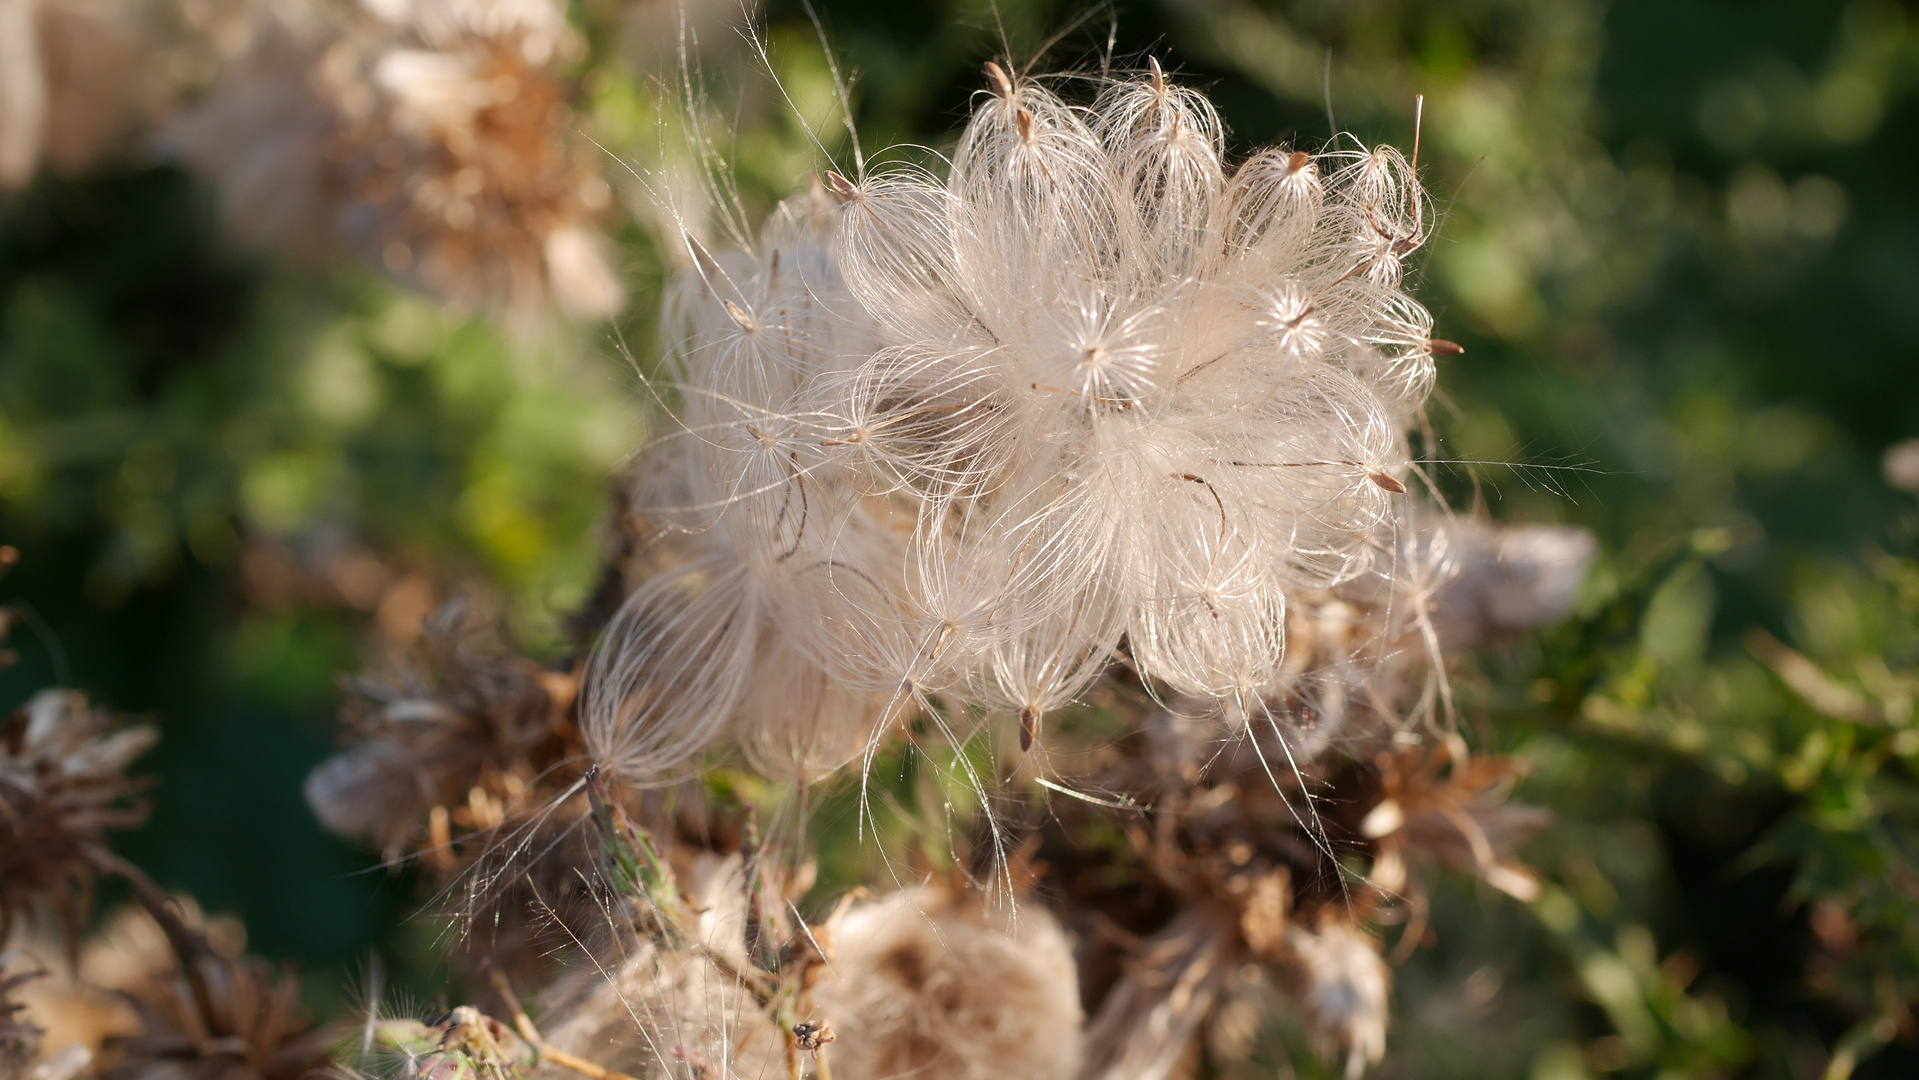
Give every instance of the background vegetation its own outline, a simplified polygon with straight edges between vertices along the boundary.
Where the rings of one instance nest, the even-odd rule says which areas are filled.
[[[1919,1070],[1910,1006],[1919,996],[1919,512],[1881,476],[1881,454],[1919,431],[1919,202],[1919,17],[1891,3],[1539,0],[1166,0],[1080,14],[1067,2],[818,3],[827,38],[851,73],[862,142],[941,144],[1005,40],[1021,59],[1060,26],[1076,25],[1037,66],[1076,65],[1151,53],[1216,98],[1236,146],[1320,144],[1337,128],[1410,145],[1416,93],[1426,95],[1420,162],[1445,214],[1421,267],[1419,294],[1465,353],[1443,367],[1433,425],[1445,480],[1461,506],[1496,517],[1583,524],[1604,552],[1574,622],[1485,658],[1467,680],[1476,741],[1533,764],[1520,794],[1558,819],[1526,852],[1549,884],[1531,906],[1464,882],[1439,898],[1433,942],[1402,967],[1388,1075],[1564,1078],[1598,1075],[1903,1076]],[[427,966],[435,935],[408,880],[322,833],[300,800],[300,780],[331,746],[340,676],[401,649],[437,600],[463,590],[500,608],[522,641],[553,651],[592,584],[609,477],[644,434],[638,380],[662,271],[637,183],[619,192],[634,214],[617,251],[636,300],[612,325],[526,328],[457,315],[366,270],[295,271],[222,235],[209,189],[177,168],[132,160],[79,177],[43,176],[0,206],[0,538],[22,552],[0,595],[23,613],[19,664],[0,674],[0,707],[56,681],[162,723],[153,819],[121,847],[162,881],[246,921],[254,951],[310,966],[323,1010],[347,998],[354,964],[375,949]],[[578,122],[618,160],[649,162],[673,20],[606,0],[576,0],[574,18],[590,35]],[[736,90],[743,191],[764,207],[814,163],[802,129],[760,89]],[[799,4],[764,11],[772,63],[804,116],[825,115],[832,90],[816,30]],[[696,18],[709,68],[751,67],[724,15]],[[1274,1032],[1263,1068],[1323,1070]]]

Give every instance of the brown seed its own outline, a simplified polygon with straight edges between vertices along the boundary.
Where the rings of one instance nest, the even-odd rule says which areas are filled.
[[[827,170],[822,175],[828,189],[839,202],[843,204],[852,201],[859,193],[857,187],[843,176],[832,170]]]
[[[1014,88],[1007,74],[997,63],[989,60],[984,65],[987,78],[995,94],[1008,101],[1012,100],[1014,95]]]
[[[1431,339],[1428,343],[1429,352],[1436,356],[1456,356],[1465,353],[1463,346],[1451,341],[1440,339]]]
[[[1368,472],[1368,477],[1374,485],[1385,491],[1396,494],[1403,494],[1407,492],[1406,486],[1394,477],[1381,471],[1373,470]]]

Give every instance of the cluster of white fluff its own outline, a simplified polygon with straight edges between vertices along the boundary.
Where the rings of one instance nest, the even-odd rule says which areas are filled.
[[[1281,683],[1288,595],[1384,571],[1409,465],[1402,434],[1433,380],[1430,316],[1401,290],[1402,261],[1426,236],[1428,206],[1412,166],[1394,149],[1263,150],[1229,171],[1218,118],[1203,95],[1170,84],[1155,63],[1144,76],[1092,79],[1087,105],[995,66],[945,174],[903,165],[821,177],[810,195],[781,206],[753,249],[713,257],[697,244],[671,308],[682,426],[650,453],[638,505],[676,536],[672,564],[636,590],[602,641],[589,688],[587,738],[599,760],[634,780],[658,775],[720,739],[743,745],[761,766],[805,773],[840,765],[901,716],[936,697],[1017,716],[1029,741],[1045,714],[1081,694],[1122,651],[1151,686],[1247,712]]]
[[[1020,907],[1016,921],[1010,909],[989,907],[978,895],[933,883],[842,909],[822,930],[828,962],[812,991],[813,1013],[837,1032],[832,1072],[843,1080],[889,1080],[909,1076],[924,1080],[1074,1080],[1082,1061],[1080,992],[1072,946],[1054,918],[1038,904]]]

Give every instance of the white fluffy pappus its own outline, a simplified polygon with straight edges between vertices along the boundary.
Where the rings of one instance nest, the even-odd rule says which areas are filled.
[[[833,1028],[832,1072],[845,1080],[881,1080],[910,1076],[925,1080],[1072,1080],[1080,1069],[1082,1016],[1076,967],[1070,944],[1054,919],[1037,905],[1021,905],[1016,920],[1010,910],[989,910],[976,894],[963,894],[943,885],[927,885],[848,907],[822,928],[828,960],[812,992],[814,1018]]]
[[[1170,84],[1155,62],[1145,74],[1094,79],[1088,105],[994,65],[944,174],[905,164],[821,176],[809,195],[782,205],[751,250],[715,256],[688,238],[691,259],[670,303],[673,366],[684,403],[675,433],[650,452],[662,482],[646,511],[679,528],[689,555],[636,591],[601,641],[588,683],[586,733],[597,759],[630,781],[649,781],[723,739],[745,747],[758,764],[813,774],[846,761],[931,697],[1017,715],[1029,740],[1044,714],[1079,696],[1122,651],[1150,685],[1183,697],[1249,703],[1281,682],[1289,594],[1389,573],[1409,465],[1403,434],[1433,383],[1431,317],[1401,289],[1404,258],[1425,240],[1429,208],[1414,167],[1392,148],[1270,149],[1228,168],[1218,118],[1202,94]]]

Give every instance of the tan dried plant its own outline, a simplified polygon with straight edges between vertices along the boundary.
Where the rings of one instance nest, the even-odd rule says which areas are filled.
[[[76,942],[92,910],[97,877],[114,861],[104,836],[108,830],[134,827],[144,822],[149,808],[139,794],[141,783],[125,776],[125,768],[155,742],[158,732],[151,724],[129,724],[92,705],[77,691],[50,688],[37,694],[0,723],[0,941],[5,941],[18,917],[39,910],[56,916],[70,942]]]

